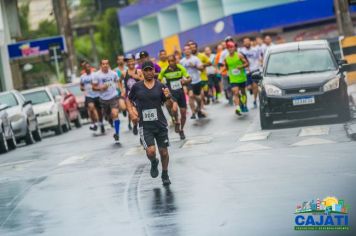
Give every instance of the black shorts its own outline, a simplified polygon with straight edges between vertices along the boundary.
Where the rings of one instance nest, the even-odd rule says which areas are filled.
[[[156,142],[159,149],[160,148],[166,148],[169,146],[168,129],[166,128],[157,128],[153,129],[153,128],[148,129],[148,128],[139,127],[139,130],[140,138],[145,149],[150,146],[154,146]]]
[[[200,95],[201,93],[202,86],[200,81],[199,83],[195,84],[189,84],[188,89],[193,91],[193,94],[196,95]]]
[[[178,89],[180,90],[172,90],[171,92],[173,100],[177,102],[178,106],[181,108],[187,108],[186,96],[185,95],[183,89]]]
[[[101,109],[101,107],[100,98],[98,97],[94,98],[90,97],[85,97],[85,107],[88,108],[89,103],[93,103],[96,109]]]
[[[215,74],[212,74],[208,75],[208,84],[210,89],[214,88],[214,87],[216,88],[220,86],[219,83],[219,79],[217,75]]]
[[[100,102],[103,114],[111,114],[111,110],[114,109],[119,109],[118,102],[118,97],[115,97],[109,100],[104,100],[100,99]]]
[[[230,83],[230,87],[232,88],[236,87],[241,88],[245,88],[246,86],[246,82],[241,82],[243,83]]]

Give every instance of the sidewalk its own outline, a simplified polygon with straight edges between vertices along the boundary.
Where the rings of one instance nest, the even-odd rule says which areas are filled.
[[[353,84],[348,86],[348,91],[351,103],[354,105],[352,106],[356,106],[356,84]]]

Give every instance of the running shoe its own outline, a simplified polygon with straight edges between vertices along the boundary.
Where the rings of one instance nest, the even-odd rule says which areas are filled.
[[[131,130],[132,130],[132,127],[130,122],[128,125],[128,129]]]
[[[202,118],[206,118],[206,115],[200,111],[198,111],[197,115],[198,113],[198,118],[201,119]]]
[[[257,101],[254,101],[253,103],[255,110],[257,107]]]
[[[119,135],[118,134],[114,134],[113,136],[115,140],[115,141],[119,141]]]
[[[127,115],[127,111],[125,110],[122,112],[124,117],[128,116]]]
[[[180,137],[181,140],[185,140],[185,138],[186,138],[183,130],[182,129],[179,133]]]
[[[138,134],[138,130],[137,125],[134,125],[133,130],[133,134],[136,135]]]
[[[104,134],[105,134],[105,129],[104,125],[101,125],[101,133]]]
[[[239,116],[243,115],[240,113],[242,112],[240,107],[237,107],[235,111],[235,113]]]
[[[154,161],[151,161],[151,168],[150,173],[152,178],[156,178],[159,174],[158,166],[159,162],[159,161],[156,157]]]
[[[98,125],[92,124],[89,128],[90,130],[95,131],[96,131],[98,127],[96,126]]]
[[[196,119],[196,116],[194,112],[191,117],[191,119]]]
[[[171,182],[168,175],[166,176],[162,176],[162,180],[163,186],[168,186],[172,183]]]

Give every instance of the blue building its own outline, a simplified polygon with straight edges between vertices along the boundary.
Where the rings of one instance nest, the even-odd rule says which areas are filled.
[[[187,40],[193,40],[197,42],[199,46],[210,45],[218,42],[228,35],[240,36],[250,34],[254,34],[273,30],[277,32],[284,32],[284,29],[296,27],[307,24],[314,24],[318,25],[328,23],[334,24],[336,29],[333,0],[142,0],[135,4],[119,10],[118,15],[121,26],[121,31],[123,46],[125,52],[136,52],[143,49],[148,51],[155,56],[162,47],[170,53],[176,49],[180,50]]]

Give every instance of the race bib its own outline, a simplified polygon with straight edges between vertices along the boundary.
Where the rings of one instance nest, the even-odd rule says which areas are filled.
[[[114,86],[113,82],[109,81],[105,82],[105,84],[109,87],[107,88],[113,87],[114,87]]]
[[[147,109],[142,111],[143,117],[143,121],[154,121],[158,120],[157,111],[157,109]]]
[[[171,81],[170,84],[172,90],[177,90],[182,88],[181,80],[176,80],[178,81]]]
[[[238,75],[242,72],[238,69],[233,69],[232,72],[233,75]]]

